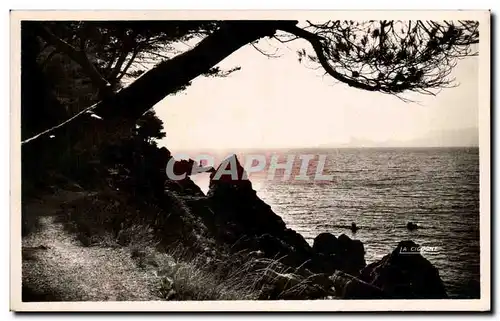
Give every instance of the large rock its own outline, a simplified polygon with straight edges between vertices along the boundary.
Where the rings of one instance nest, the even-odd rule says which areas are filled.
[[[425,258],[418,251],[419,245],[411,241],[401,241],[392,253],[385,256],[379,261],[368,265],[362,272],[360,278],[364,281],[382,289],[385,292],[395,298],[416,299],[443,299],[448,297],[443,283],[436,268]]]
[[[364,256],[365,252],[362,242],[358,240],[353,240],[344,234],[340,235],[338,239],[333,235],[329,233],[320,233],[314,240],[313,246],[314,256],[312,265],[315,266],[311,269],[327,273],[332,273],[336,270],[341,270],[353,275],[359,275],[360,272],[366,265]]]
[[[333,234],[329,233],[322,233],[317,236],[316,237],[313,242],[313,247],[314,252],[319,253],[326,255],[330,255],[335,254],[339,252],[339,244],[338,240]]]
[[[233,250],[238,251],[246,250],[261,251],[265,257],[275,259],[291,267],[298,267],[305,263],[309,267],[308,263],[309,263],[311,255],[311,251],[307,242],[299,234],[295,235],[286,230],[281,235],[272,235],[268,233],[259,236],[251,235],[246,235],[242,237],[232,245]]]
[[[269,258],[281,258],[291,265],[299,265],[311,259],[312,249],[301,235],[288,228],[282,219],[272,211],[271,207],[258,197],[250,181],[246,178],[246,174],[235,154],[221,163],[218,169],[211,174],[208,196],[215,214],[216,225],[218,229],[217,233],[223,238],[226,243],[239,243],[234,247],[239,249],[244,248],[263,251]],[[221,173],[222,169],[226,169],[225,174],[218,176],[217,172]],[[231,175],[228,171],[233,171]]]
[[[220,197],[227,199],[227,195],[240,194],[237,196],[253,198],[256,194],[252,187],[252,185],[238,159],[236,155],[233,155],[222,161],[217,170],[211,171],[209,189],[208,195],[215,198]]]
[[[341,269],[351,274],[358,275],[361,270],[366,266],[366,262],[364,257],[365,251],[363,243],[359,240],[354,240],[350,239],[347,235],[343,234],[339,236],[338,240],[340,251],[340,255],[341,259],[344,264]]]

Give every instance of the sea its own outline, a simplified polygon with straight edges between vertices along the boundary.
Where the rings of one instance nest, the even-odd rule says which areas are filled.
[[[312,245],[314,239],[319,233],[328,232],[338,236],[343,233],[354,239],[361,240],[365,247],[367,264],[378,260],[392,251],[401,240],[412,240],[427,249],[421,253],[437,268],[451,298],[480,298],[479,195],[479,148],[465,148],[379,148],[289,149],[232,151],[243,165],[246,161],[255,166],[256,172],[249,173],[249,177],[258,196],[272,207],[273,211],[282,217],[287,226],[297,231]],[[210,177],[206,174],[197,174],[191,177],[206,193]],[[258,158],[254,155],[265,155],[266,168],[257,171]],[[289,161],[293,169],[287,173],[285,169],[274,169]],[[218,160],[222,160],[228,152],[211,154]],[[408,221],[417,224],[419,229],[407,230]],[[353,222],[359,228],[355,233],[349,228]],[[270,172],[276,173],[272,178]],[[298,175],[303,179],[295,179]]]

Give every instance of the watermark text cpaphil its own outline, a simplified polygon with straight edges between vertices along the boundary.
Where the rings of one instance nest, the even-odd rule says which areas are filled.
[[[238,158],[234,155],[227,156],[216,169],[216,160],[214,156],[209,154],[199,154],[191,158],[185,154],[177,154],[168,161],[166,168],[166,173],[170,180],[182,180],[187,176],[187,172],[181,173],[175,171],[177,159],[190,159],[192,166],[189,171],[192,175],[205,172],[213,172],[212,179],[217,180],[221,178],[230,176],[234,180],[249,180],[249,175],[256,174],[264,177],[268,180],[274,180],[279,174],[283,181],[291,180],[304,181],[332,181],[334,176],[324,173],[328,155],[324,154],[291,154],[283,155],[249,154]]]

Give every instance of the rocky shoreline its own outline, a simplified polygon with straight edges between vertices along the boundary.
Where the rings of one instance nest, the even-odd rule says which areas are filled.
[[[173,159],[168,149],[155,147],[138,151],[132,159],[120,159],[118,154],[102,163],[100,175],[107,182],[89,189],[95,191],[76,202],[71,202],[63,206],[61,219],[70,232],[76,233],[84,246],[109,242],[119,246],[133,248],[134,256],[140,258],[140,267],[147,261],[147,247],[161,258],[179,246],[185,254],[177,257],[201,273],[210,273],[223,287],[225,283],[231,284],[231,293],[237,293],[244,282],[248,294],[245,298],[264,300],[354,299],[448,299],[445,287],[437,269],[418,252],[419,245],[410,240],[401,240],[393,250],[378,261],[367,264],[365,257],[366,244],[342,234],[321,233],[314,238],[312,246],[299,233],[287,227],[284,221],[257,194],[236,156],[231,156],[229,161],[223,161],[216,170],[211,168],[209,191],[205,194],[190,178],[196,163],[191,160],[176,161],[173,168],[176,175],[187,174],[180,180],[170,179],[166,172],[166,164]],[[237,175],[225,174],[215,177],[222,167],[230,164],[237,167]],[[152,268],[162,270],[162,263],[154,263]],[[133,172],[120,165],[128,161]],[[193,292],[205,290],[193,290],[187,297],[197,296]],[[188,262],[198,262],[197,267]]]
[[[328,233],[319,233],[311,247],[301,235],[286,226],[281,217],[272,211],[271,207],[259,198],[246,176],[243,168],[234,154],[233,160],[224,162],[218,167],[236,163],[238,178],[225,173],[218,179],[214,179],[215,170],[211,173],[209,190],[206,197],[189,177],[190,172],[189,165],[193,166],[193,161],[183,161],[180,167],[189,175],[184,179],[177,182],[166,180],[166,192],[174,192],[185,197],[189,195],[197,198],[186,203],[194,215],[202,217],[205,225],[219,244],[227,245],[232,252],[248,251],[256,261],[261,258],[277,259],[279,263],[308,279],[314,279],[310,287],[322,289],[305,291],[303,296],[295,299],[306,299],[332,295],[337,298],[346,299],[444,299],[448,297],[443,283],[436,268],[416,250],[410,253],[404,250],[418,248],[418,244],[410,240],[403,240],[388,254],[380,260],[367,265],[365,261],[365,245],[360,241],[351,239],[345,234],[338,236]],[[293,276],[284,274],[270,276],[271,282],[278,288],[273,291],[281,293],[294,284]]]

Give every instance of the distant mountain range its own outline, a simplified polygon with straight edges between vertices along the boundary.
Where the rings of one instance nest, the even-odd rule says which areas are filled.
[[[410,140],[400,140],[394,139],[382,142],[373,141],[369,139],[363,138],[352,137],[349,143],[341,144],[337,147],[475,147],[479,146],[479,132],[478,128],[464,128],[466,129],[446,130],[429,132],[428,134],[422,137]]]

